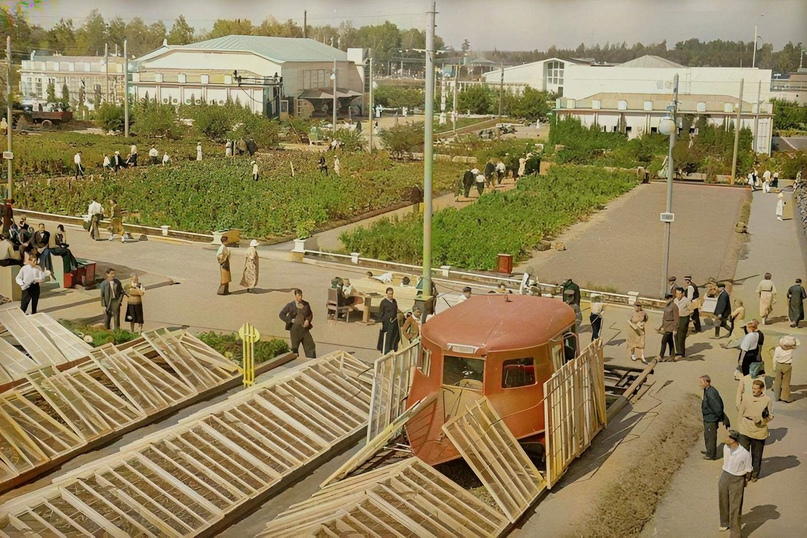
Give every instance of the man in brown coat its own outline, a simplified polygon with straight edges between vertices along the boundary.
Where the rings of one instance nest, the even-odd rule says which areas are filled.
[[[664,296],[667,302],[663,312],[662,324],[659,329],[662,334],[661,348],[659,356],[659,361],[664,363],[665,351],[669,345],[670,358],[675,355],[674,340],[674,336],[678,328],[679,322],[679,311],[678,307],[674,302],[674,297],[670,292]]]

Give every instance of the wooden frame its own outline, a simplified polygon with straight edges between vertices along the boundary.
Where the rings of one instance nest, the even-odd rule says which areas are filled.
[[[501,512],[489,506],[417,458],[410,458],[396,464],[338,482],[322,489],[306,501],[294,505],[267,525],[257,536],[267,538],[279,538],[305,536],[415,536],[422,537],[439,536],[488,537],[501,535],[508,526],[508,521]]]
[[[544,401],[546,453],[546,471],[547,487],[550,488],[557,483],[573,460],[580,456],[607,423],[602,343],[599,338],[585,348],[579,356],[566,364],[544,383]]]
[[[383,432],[388,425],[403,413],[406,408],[406,401],[411,384],[412,376],[412,369],[416,367],[417,361],[420,351],[420,339],[416,338],[409,346],[401,350],[391,352],[376,360],[373,365],[373,386],[367,434],[367,444]]]
[[[512,523],[516,522],[521,516],[537,499],[546,486],[544,478],[531,461],[509,429],[491,406],[487,398],[482,398],[460,415],[445,423],[442,429],[497,502],[499,507]]]
[[[176,426],[154,433],[123,448],[120,452],[90,463],[55,480],[53,484],[0,505],[0,535],[23,533],[74,536],[90,534],[168,536],[211,534],[231,523],[244,509],[262,502],[346,440],[354,439],[366,426],[372,382],[364,364],[341,351],[311,361],[276,378],[257,385],[180,421]]]

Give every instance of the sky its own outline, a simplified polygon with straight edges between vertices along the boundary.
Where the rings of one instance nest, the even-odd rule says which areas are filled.
[[[553,45],[562,48],[575,48],[581,43],[656,43],[666,39],[669,47],[680,41],[692,38],[753,41],[755,24],[762,41],[770,43],[778,50],[789,41],[807,43],[807,0],[439,0],[437,4],[437,32],[448,44],[458,49],[467,37],[473,50],[544,50]],[[302,24],[303,10],[307,10],[309,24],[338,26],[341,21],[351,21],[354,27],[391,21],[402,28],[425,28],[431,1],[425,0],[167,0],[23,0],[32,22],[49,28],[61,18],[73,18],[76,27],[94,7],[108,20],[118,15],[127,20],[138,16],[147,23],[163,20],[169,29],[174,19],[182,14],[195,30],[210,29],[217,18],[246,18],[258,25],[269,14],[282,21],[291,18]],[[17,4],[16,0],[0,0],[4,4]]]

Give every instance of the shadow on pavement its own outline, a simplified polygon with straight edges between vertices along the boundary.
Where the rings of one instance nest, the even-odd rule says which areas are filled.
[[[768,504],[753,507],[750,511],[742,516],[742,518],[745,523],[742,529],[742,536],[749,536],[755,531],[760,528],[763,524],[769,520],[774,520],[779,518],[780,516],[776,506]]]
[[[787,456],[778,456],[763,458],[761,469],[765,470],[764,476],[767,477],[778,472],[797,467],[800,465],[800,460],[794,455]]]
[[[783,439],[788,432],[788,428],[780,427],[782,428],[769,429],[769,437],[766,443],[768,445],[772,444]]]

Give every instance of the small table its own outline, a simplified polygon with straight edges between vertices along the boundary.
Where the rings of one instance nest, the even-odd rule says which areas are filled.
[[[382,296],[376,293],[363,293],[361,296],[363,300],[362,304],[355,305],[354,308],[363,311],[362,323],[363,323],[368,325],[374,323],[370,321],[370,313],[372,305],[372,300],[375,296],[375,298]]]

